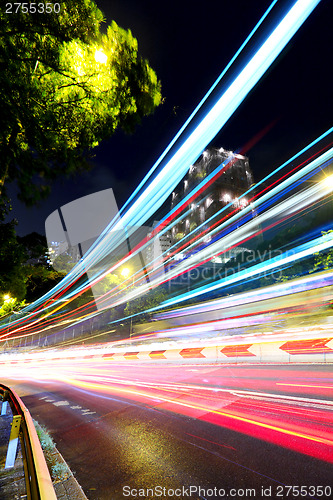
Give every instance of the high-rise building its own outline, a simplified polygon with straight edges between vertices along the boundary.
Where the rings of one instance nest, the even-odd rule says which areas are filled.
[[[253,183],[253,176],[249,166],[249,162],[247,157],[223,149],[211,148],[204,152],[189,170],[183,181],[180,183],[172,194],[171,208],[175,207],[196,187],[208,176],[217,170],[212,183],[201,191],[198,188],[198,194],[194,200],[189,203],[190,210],[187,216],[172,229],[172,243],[180,240],[194,229],[205,222],[210,218],[210,225],[214,220],[214,215],[224,207],[230,206],[226,209],[225,214],[236,209],[240,210],[246,206],[248,202],[246,197],[239,198]]]
[[[147,266],[151,266],[153,269],[157,268],[166,257],[167,253],[171,246],[171,235],[169,231],[167,231],[157,235],[153,238],[152,242],[146,247],[143,253],[144,258]],[[159,221],[154,221],[152,229],[153,230],[159,225]],[[148,233],[148,238],[152,237],[152,232]]]

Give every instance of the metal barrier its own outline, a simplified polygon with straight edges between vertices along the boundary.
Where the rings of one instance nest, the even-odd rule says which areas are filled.
[[[6,415],[8,402],[13,414],[13,419],[7,452],[5,468],[10,468],[14,466],[17,451],[18,439],[20,439],[23,458],[25,477],[27,496],[27,500],[55,500],[57,499],[36,430],[30,413],[18,395],[12,390],[4,385],[0,384],[0,396],[2,392],[2,404],[1,415]]]

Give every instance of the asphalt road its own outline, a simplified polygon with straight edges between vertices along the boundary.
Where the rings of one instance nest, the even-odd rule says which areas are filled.
[[[127,498],[176,498],[180,499],[239,498],[330,498],[333,487],[333,367],[329,365],[237,365],[228,366],[208,365],[151,365],[137,363],[115,364],[105,361],[101,364],[86,360],[81,363],[46,366],[37,370],[25,368],[25,377],[18,368],[15,379],[1,379],[19,393],[34,418],[49,429],[58,447],[90,500],[115,500]]]

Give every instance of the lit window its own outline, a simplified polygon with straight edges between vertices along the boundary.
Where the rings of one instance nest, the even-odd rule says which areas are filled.
[[[211,199],[213,198],[209,197],[206,199],[206,208],[207,208],[211,205],[213,200]]]
[[[202,223],[205,219],[205,210],[203,206],[200,206],[200,219]]]
[[[231,197],[229,193],[224,193],[222,197],[222,202],[223,200],[226,204],[227,203],[231,201]]]

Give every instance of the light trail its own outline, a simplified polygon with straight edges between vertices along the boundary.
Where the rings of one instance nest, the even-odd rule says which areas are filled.
[[[239,218],[244,219],[245,215],[255,210],[261,210],[261,206],[270,201],[270,199],[280,193],[280,197],[284,194],[284,190],[292,186],[314,170],[324,162],[332,158],[332,148],[305,167],[299,172],[290,177],[273,190],[262,197],[251,203],[251,206],[244,208],[241,213],[238,213],[231,217],[212,232],[206,233],[195,242],[195,246],[207,236],[211,236],[225,227],[229,227],[233,224],[239,224]],[[319,184],[309,190],[294,197],[273,209],[262,216],[257,217],[250,222],[247,227],[251,226],[255,228],[264,221],[277,215],[282,217],[284,211],[289,210],[289,215],[297,209],[299,210],[309,205],[319,199],[325,196],[332,190],[331,185]],[[183,265],[178,265],[173,273],[165,273],[164,280],[170,279],[189,270],[193,264],[192,260],[196,263],[202,263],[208,258],[219,253],[211,243],[206,251],[208,255],[204,256],[200,253],[186,260]],[[145,290],[138,288],[136,292],[132,292],[132,295],[127,295],[125,301],[141,294]],[[223,240],[217,242],[216,247],[223,247],[226,252],[228,249],[228,243]],[[234,247],[237,240],[237,235],[241,230],[239,229],[230,235]],[[157,286],[161,283],[161,277],[157,280],[150,282],[150,287]],[[173,254],[163,261],[163,266],[171,260]],[[142,276],[142,269],[135,274],[139,274],[139,279],[135,283],[140,282],[140,273]],[[187,245],[185,250],[190,251],[193,245]],[[139,245],[138,251],[147,245]],[[225,211],[230,205],[223,208],[220,212]],[[203,225],[200,225],[193,233],[198,231]],[[167,230],[170,230],[172,226],[167,226]],[[112,289],[107,295],[112,295]],[[210,175],[215,176],[215,171]],[[190,192],[189,197],[194,196]],[[134,252],[128,257],[131,258]],[[209,224],[209,220],[205,222]],[[198,187],[200,190],[201,184]],[[218,216],[218,213],[213,216]],[[245,196],[246,193],[240,197]]]
[[[213,139],[268,68],[319,2],[319,0],[298,0],[270,35],[220,98],[199,124],[191,135],[183,143],[157,176],[152,181],[141,196],[133,204],[124,215],[121,222],[124,226],[129,228],[134,225],[141,226],[156,210],[165,200],[186,173],[189,167],[197,158],[208,143]],[[93,252],[87,255],[87,266],[93,255]],[[118,223],[111,229],[116,230],[121,228]]]
[[[155,178],[140,197],[133,204],[124,215],[121,222],[126,227],[141,226],[162,204],[186,173],[189,167],[197,158],[205,147],[216,135],[275,59],[301,25],[319,2],[319,0],[298,0],[266,40],[213,107],[206,115],[193,132]],[[89,267],[89,261],[93,255],[88,252],[85,265]],[[118,222],[112,229],[117,230],[121,229]],[[122,261],[119,265],[123,265]]]
[[[237,273],[231,277],[227,277],[205,286],[199,287],[194,291],[179,295],[174,299],[169,299],[165,301],[156,309],[176,304],[190,299],[234,283],[246,280],[250,278],[275,269],[289,263],[293,263],[296,261],[313,254],[332,247],[333,245],[333,234],[327,234],[294,248],[291,253],[290,251],[259,264],[252,266],[249,270],[245,269]]]
[[[125,366],[105,359],[78,359],[74,365],[73,360],[62,358],[61,350],[53,354],[59,357],[52,360],[52,365],[48,359],[39,361],[38,368],[31,363],[16,364],[12,374],[9,366],[8,375],[18,380],[39,380],[43,382],[59,382],[99,396],[120,397],[161,411],[184,415],[211,423],[221,427],[266,441],[327,462],[332,463],[333,430],[332,421],[333,403],[332,399],[333,379],[331,373],[320,366],[314,371],[309,364],[307,370],[287,367],[282,370],[272,365],[261,365],[259,370],[254,366],[237,366],[207,365],[203,367],[191,364],[164,366],[154,363],[147,364],[127,362]]]
[[[184,203],[180,202],[160,223],[158,227],[152,231],[153,241],[162,236],[169,231],[189,213],[189,209],[180,217],[176,219],[174,218]],[[333,132],[333,127],[324,134],[286,162],[276,169],[262,180],[242,194],[239,199],[246,197],[250,193],[258,189],[258,187],[272,176],[287,166],[301,155],[319,142],[325,137]],[[215,218],[230,208],[232,204],[232,202],[218,211],[204,223],[201,224],[187,235],[186,239],[192,237],[198,243],[199,237],[202,241],[207,235],[207,230],[203,229]],[[163,253],[162,256],[165,259],[168,254],[167,260],[163,260],[165,265],[170,258],[169,256],[171,252],[171,257],[184,248],[191,249],[192,240],[180,246],[175,243],[168,251]],[[262,192],[252,197],[249,201],[251,206],[242,210],[242,219],[244,219],[245,215],[251,213],[251,211],[259,209],[259,202],[253,202],[262,194],[269,189],[266,187]],[[234,210],[231,214],[227,214],[225,218],[229,219],[224,225],[231,226],[233,219],[235,226],[239,221],[239,217],[238,210]],[[189,204],[206,183],[204,180],[197,188],[193,189],[185,199]],[[322,156],[320,162],[312,163],[310,168],[306,168],[302,170],[302,174],[298,176],[298,180],[293,177],[294,183],[298,182],[302,175],[311,175],[311,168],[315,168],[324,158]],[[140,251],[144,250],[151,242],[151,238],[148,242],[145,240],[138,245],[137,248],[132,250],[131,257]],[[209,180],[215,176],[219,169],[223,170],[223,163],[206,179]],[[269,195],[260,199],[261,202],[269,202],[270,197]],[[283,176],[283,178],[290,176],[290,171]],[[293,168],[292,172],[298,170],[299,166]],[[141,270],[136,273],[140,276]],[[150,265],[152,266],[155,261],[152,261]],[[223,226],[221,226],[217,229],[221,230]],[[287,190],[287,185],[283,187]],[[224,218],[218,222],[223,222]],[[233,214],[236,214],[232,220]],[[199,233],[197,236],[192,236]],[[211,228],[213,230],[214,224]],[[275,181],[275,184],[279,181]]]
[[[180,263],[172,270],[167,272],[161,277],[150,281],[150,287],[155,287],[186,272],[196,266],[201,264],[215,256],[226,252],[231,248],[241,244],[255,234],[259,225],[268,220],[278,217],[283,218],[286,213],[289,217],[297,210],[301,210],[322,198],[332,191],[332,187],[327,183],[318,183],[318,184],[293,196],[271,209],[260,215],[239,227],[214,243],[191,255],[184,261]],[[236,214],[226,221],[212,232],[207,234],[211,236],[226,227],[235,224],[248,213],[258,209],[279,193],[283,195],[285,189],[293,185],[324,162],[331,159],[333,154],[333,148],[325,153],[298,172],[252,203],[252,205],[243,209],[241,213]],[[293,260],[288,255],[284,258],[278,257],[252,267],[233,277],[217,283],[206,285],[204,289],[199,289],[183,295],[178,295],[174,298],[164,302],[161,306],[170,305],[195,297],[203,293],[207,293],[220,287],[252,276],[271,269],[277,268]],[[292,250],[294,260],[300,259],[321,249],[328,248],[333,244],[329,235],[326,242],[321,239],[327,237],[322,237],[304,245],[304,249],[300,247]],[[116,305],[139,296],[145,291],[146,284],[139,286],[124,297],[113,303]],[[163,266],[170,261],[170,257],[163,261]],[[189,245],[186,249],[190,251],[193,245]],[[198,240],[203,241],[207,233]],[[112,293],[112,289],[108,294],[109,298]]]
[[[271,218],[278,216],[282,218],[285,212],[290,217],[295,210],[300,210],[314,203],[319,199],[326,196],[332,189],[328,183],[318,183],[317,185],[294,196],[272,209],[268,210],[263,214],[248,222],[245,228],[241,227],[237,229],[229,235],[192,256],[182,263],[177,265],[175,269],[171,272],[166,273],[161,277],[150,281],[150,287],[154,287],[159,286],[162,282],[186,272],[195,265],[198,265],[215,255],[222,253],[218,251],[219,247],[224,248],[223,252],[228,251],[231,247],[244,241],[244,236],[249,239],[249,235],[245,231],[251,231],[251,226],[255,232],[258,225]],[[261,206],[267,204],[271,198],[278,194],[283,195],[286,189],[298,183],[301,179],[309,174],[324,162],[332,158],[332,149],[331,149],[279,185],[275,187],[272,192],[267,193],[257,200],[253,202],[251,207],[244,208],[241,213],[236,214],[221,225],[212,232],[207,234],[211,235],[219,231],[224,227],[228,227],[232,224],[239,224],[239,219],[244,219],[245,215],[255,209],[260,212]],[[115,305],[123,303],[140,295],[146,291],[146,283],[141,288],[139,286],[131,292],[113,303]],[[136,272],[134,276],[139,275],[138,279],[133,283],[140,285],[142,270]],[[111,290],[99,300],[105,300],[106,295],[110,299],[115,290]],[[171,260],[169,256],[162,264],[163,266]],[[267,267],[260,270],[260,265],[258,265],[259,272],[267,270]],[[276,262],[275,267],[281,266],[281,262]],[[303,258],[305,254],[301,253],[298,257]],[[207,235],[201,237],[199,241],[202,241]],[[178,297],[172,300],[176,303],[178,301]],[[134,251],[128,258],[130,259],[135,253]],[[188,245],[187,250],[191,250],[191,245]],[[207,287],[207,291],[211,291],[212,288]],[[286,259],[282,264],[289,262]],[[311,249],[307,253],[311,255]],[[142,249],[141,245],[137,251]],[[117,287],[115,292],[119,293]],[[216,175],[214,170],[212,175]],[[170,225],[166,228],[170,229]]]
[[[265,287],[256,290],[234,295],[181,308],[167,312],[161,312],[155,317],[162,319],[174,318],[184,316],[193,317],[194,314],[207,313],[214,311],[233,310],[246,314],[248,311],[241,306],[261,302],[261,307],[264,309],[272,308],[274,304],[266,302],[266,306],[263,302],[268,300],[290,295],[294,295],[309,290],[315,290],[319,288],[333,286],[333,271],[328,271],[313,276],[309,276],[282,283],[278,283],[273,286]]]

